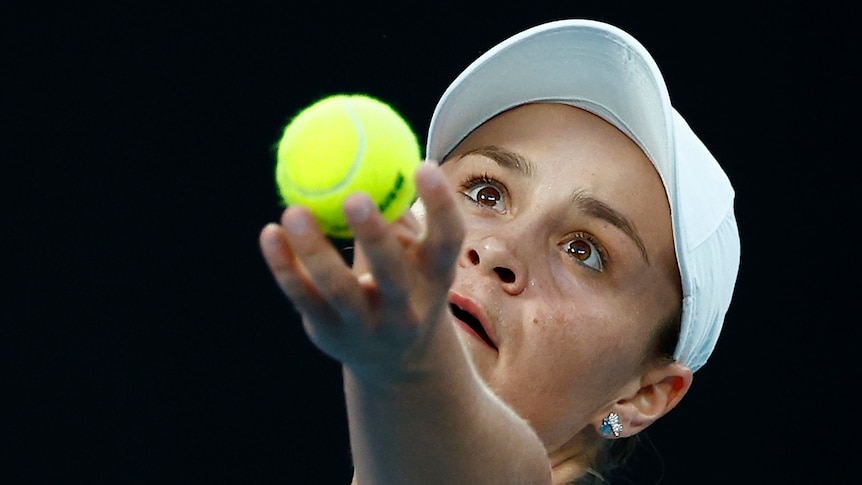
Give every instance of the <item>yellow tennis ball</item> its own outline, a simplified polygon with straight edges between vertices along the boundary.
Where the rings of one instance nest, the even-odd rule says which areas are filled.
[[[309,208],[324,232],[333,237],[346,239],[352,236],[342,213],[342,203],[349,194],[359,191],[365,192],[376,203],[384,218],[391,222],[404,212],[412,203],[415,197],[414,171],[421,161],[420,147],[416,136],[407,122],[389,105],[372,97],[359,94],[339,94],[326,97],[301,110],[286,126],[277,147],[276,181],[281,196],[286,205],[300,204]]]

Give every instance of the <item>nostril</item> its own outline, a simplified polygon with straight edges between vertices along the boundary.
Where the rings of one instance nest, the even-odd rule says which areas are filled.
[[[479,264],[480,260],[479,254],[474,250],[470,250],[468,253],[468,257],[471,263],[475,265]]]
[[[514,272],[507,268],[501,267],[495,267],[494,270],[502,281],[505,283],[513,283],[516,278]]]

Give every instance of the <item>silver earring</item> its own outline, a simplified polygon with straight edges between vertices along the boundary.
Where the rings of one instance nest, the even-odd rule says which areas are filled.
[[[620,418],[617,413],[611,412],[608,416],[602,420],[601,429],[602,436],[609,437],[612,435],[619,438],[624,426],[620,422]]]

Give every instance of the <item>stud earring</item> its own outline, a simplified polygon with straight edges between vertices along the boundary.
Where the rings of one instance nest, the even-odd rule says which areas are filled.
[[[617,413],[611,412],[608,416],[602,420],[601,428],[600,429],[603,436],[608,437],[612,435],[619,438],[624,426],[620,422],[620,418]]]

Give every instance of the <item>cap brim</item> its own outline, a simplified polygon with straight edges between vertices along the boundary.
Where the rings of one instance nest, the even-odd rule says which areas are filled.
[[[667,90],[659,69],[642,45],[629,34],[611,25],[585,19],[573,19],[547,23],[524,31],[502,42],[477,59],[460,74],[444,93],[431,119],[426,150],[427,158],[440,161],[466,136],[485,121],[506,110],[529,102],[556,102],[570,104],[594,113],[613,124],[636,142],[653,162],[664,181],[669,194],[674,190],[672,124],[672,110]]]

